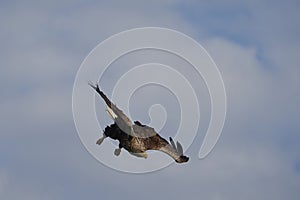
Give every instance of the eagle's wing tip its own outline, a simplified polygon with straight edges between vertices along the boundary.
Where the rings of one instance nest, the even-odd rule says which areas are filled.
[[[99,88],[98,84],[96,82],[95,85],[92,81],[88,81],[88,85],[94,89],[97,90],[97,88]]]

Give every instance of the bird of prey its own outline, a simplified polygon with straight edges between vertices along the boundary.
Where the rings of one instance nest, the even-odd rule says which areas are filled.
[[[115,156],[119,156],[122,148],[126,149],[129,153],[135,156],[139,157],[148,158],[147,150],[157,150],[165,153],[172,157],[177,163],[183,163],[188,161],[190,157],[183,155],[183,150],[182,146],[179,142],[175,143],[171,137],[169,139],[170,143],[159,135],[153,128],[142,124],[138,121],[132,122],[117,106],[110,101],[107,97],[100,89],[98,84],[94,85],[91,83],[88,84],[102,97],[106,104],[106,110],[108,114],[114,121],[114,123],[106,127],[101,138],[97,140],[96,144],[100,145],[104,139],[108,137],[114,140],[119,140],[119,146],[114,152]]]

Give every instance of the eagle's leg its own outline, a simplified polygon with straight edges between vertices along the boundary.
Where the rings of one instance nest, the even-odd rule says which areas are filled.
[[[119,148],[115,149],[114,154],[114,155],[119,156],[121,151],[122,146],[123,145],[119,144]]]
[[[96,144],[101,145],[101,144],[103,141],[107,136],[103,133],[103,136],[97,140]]]
[[[121,148],[117,148],[116,150],[115,148],[114,155],[119,156],[121,151]]]

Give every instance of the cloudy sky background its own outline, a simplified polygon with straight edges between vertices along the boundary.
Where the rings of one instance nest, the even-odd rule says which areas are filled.
[[[1,69],[0,74],[1,89],[0,110],[0,199],[31,199],[136,198],[151,199],[155,198],[192,199],[299,199],[300,169],[299,133],[300,105],[300,70],[299,66],[300,38],[300,18],[297,13],[300,7],[298,1],[254,1],[244,2],[232,0],[223,3],[212,0],[207,2],[191,1],[166,1],[149,2],[133,1],[126,2],[72,1],[51,1],[46,2],[34,1],[2,1],[0,8],[1,37],[0,56]],[[80,141],[75,128],[72,115],[72,89],[77,70],[85,57],[97,44],[113,34],[132,28],[146,26],[157,26],[175,29],[191,36],[205,47],[219,67],[227,90],[228,108],[226,123],[220,140],[211,154],[204,160],[197,159],[200,144],[203,137],[201,130],[187,153],[191,158],[190,162],[184,165],[173,164],[169,167],[154,173],[139,175],[127,174],[115,171],[99,163],[86,151]],[[143,110],[135,115],[141,117],[145,111]],[[169,124],[167,131],[172,129]]]

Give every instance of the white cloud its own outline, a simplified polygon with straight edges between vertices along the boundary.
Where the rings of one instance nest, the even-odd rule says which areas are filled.
[[[131,197],[136,194],[151,199],[151,192],[156,191],[162,197],[170,197],[174,199],[198,196],[207,199],[296,199],[300,195],[297,189],[299,182],[299,172],[294,167],[297,156],[299,110],[299,59],[297,54],[299,47],[298,30],[295,25],[298,20],[297,5],[260,3],[249,5],[233,1],[225,5],[215,2],[194,4],[193,12],[205,13],[206,19],[215,19],[213,26],[220,27],[234,36],[244,37],[251,44],[243,45],[222,36],[222,30],[211,38],[210,25],[193,19],[184,19],[179,6],[175,12],[173,1],[141,3],[137,0],[134,4],[122,3],[117,6],[109,3],[102,3],[95,5],[78,1],[74,4],[52,2],[45,5],[27,2],[19,5],[7,5],[0,11],[2,28],[0,32],[1,39],[5,45],[1,47],[1,89],[4,98],[1,98],[1,134],[0,157],[3,170],[0,171],[0,198],[47,199],[73,196],[69,193],[89,195],[94,198],[99,192],[108,197]],[[139,26],[162,26],[176,29],[194,36],[198,35],[217,63],[223,76],[228,94],[228,116],[223,135],[212,154],[207,159],[200,161],[196,159],[198,151],[197,145],[201,142],[199,136],[189,151],[192,160],[185,166],[174,165],[156,173],[140,176],[132,176],[115,172],[100,165],[92,160],[79,142],[72,123],[71,106],[71,95],[73,79],[81,62],[86,55],[96,44],[114,33]],[[236,19],[208,15],[204,10],[215,6],[216,10],[246,8],[247,12],[242,18]],[[19,174],[21,170],[34,177],[32,181],[11,174]],[[58,177],[56,182],[67,190],[55,189],[54,175]],[[43,174],[44,181],[37,176],[41,174],[40,164],[49,174]],[[22,160],[28,165],[34,163],[31,169],[22,167]],[[281,141],[286,139],[289,147],[285,149]],[[3,162],[1,155],[11,159]],[[115,187],[123,193],[115,193]],[[57,196],[53,195],[57,190],[61,191]],[[43,188],[43,184],[50,188]],[[265,60],[260,60],[261,55]]]
[[[2,170],[0,172],[0,198],[3,199],[11,200],[16,199],[29,199],[34,200],[43,199],[48,200],[53,199],[57,199],[57,195],[53,193],[46,190],[48,189],[42,186],[44,185],[38,183],[34,183],[33,184],[31,180],[26,180],[26,182],[20,182],[20,179],[18,179],[13,176],[6,171]]]

